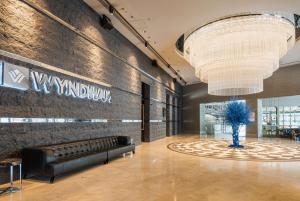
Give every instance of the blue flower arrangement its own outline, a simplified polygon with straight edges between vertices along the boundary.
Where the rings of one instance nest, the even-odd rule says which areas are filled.
[[[238,101],[236,98],[237,97],[233,97],[229,103],[227,104],[225,114],[226,121],[230,124],[231,124],[233,133],[232,134],[233,140],[233,144],[228,147],[239,148],[243,148],[244,146],[239,144],[239,127],[242,125],[248,125],[250,122],[251,109],[250,108],[245,102]]]

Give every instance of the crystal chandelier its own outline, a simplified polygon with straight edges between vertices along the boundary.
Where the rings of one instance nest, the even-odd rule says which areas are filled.
[[[289,49],[295,44],[295,26],[289,21],[281,17],[272,15],[245,15],[243,16],[237,16],[224,19],[210,23],[200,28],[193,32],[185,39],[184,46],[184,57],[195,69],[195,74],[202,81],[208,84],[208,93],[212,95],[228,96],[241,95],[256,93],[263,91],[263,80],[271,76],[279,67],[279,59],[286,54]]]

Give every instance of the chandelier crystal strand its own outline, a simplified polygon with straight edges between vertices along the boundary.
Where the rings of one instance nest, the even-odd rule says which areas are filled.
[[[184,44],[184,57],[195,69],[195,74],[202,81],[208,84],[208,93],[214,95],[230,96],[237,95],[242,95],[256,93],[263,91],[263,80],[271,76],[279,67],[279,59],[286,54],[289,49],[295,44],[295,29],[292,23],[280,17],[268,15],[250,15],[248,16],[242,16],[225,19],[211,23],[197,30],[188,36]]]

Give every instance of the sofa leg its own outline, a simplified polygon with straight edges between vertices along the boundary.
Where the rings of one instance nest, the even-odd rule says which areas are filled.
[[[50,181],[49,181],[52,185],[54,183],[55,177],[53,176],[54,177],[50,177]]]
[[[132,153],[135,154],[135,150],[133,150]]]

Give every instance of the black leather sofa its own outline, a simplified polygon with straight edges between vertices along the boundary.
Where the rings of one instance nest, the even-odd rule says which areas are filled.
[[[87,140],[72,142],[54,145],[30,148],[26,148],[22,150],[22,154],[24,177],[35,176],[39,176],[46,177],[50,178],[50,183],[53,183],[56,176],[61,175],[68,172],[80,169],[87,166],[102,163],[108,163],[112,159],[120,156],[124,153],[131,152],[135,153],[135,145],[131,143],[130,137],[126,136],[110,136],[100,138]]]

